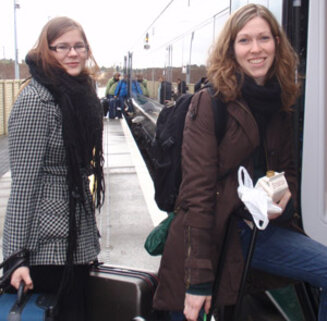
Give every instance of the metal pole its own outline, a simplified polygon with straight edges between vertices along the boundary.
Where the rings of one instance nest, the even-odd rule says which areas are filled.
[[[191,61],[192,49],[192,45],[194,37],[194,32],[192,32],[191,37],[190,45],[189,58],[188,68],[187,69],[186,81],[189,85],[191,78]]]
[[[128,78],[128,97],[131,97],[132,92],[131,88],[132,84],[132,58],[133,54],[132,52],[128,52],[128,72],[127,70]]]
[[[20,5],[16,3],[16,0],[14,0],[14,29],[15,47],[15,79],[20,79],[19,67],[18,56],[17,38],[17,34],[16,21],[17,21],[16,16],[16,9],[19,9],[20,7]]]
[[[216,25],[215,24],[216,16],[213,16],[213,43],[215,40],[215,29]]]
[[[171,44],[168,47],[168,63],[167,74],[167,78],[166,80],[171,82],[172,80],[172,51],[173,48]]]
[[[123,73],[126,74],[127,74],[127,56],[124,56],[124,62]]]
[[[171,44],[171,71],[170,80],[172,83],[173,79],[173,47]]]

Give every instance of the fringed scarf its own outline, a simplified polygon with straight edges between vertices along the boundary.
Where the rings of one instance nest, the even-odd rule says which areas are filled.
[[[279,84],[277,79],[273,78],[267,81],[263,86],[256,84],[253,78],[252,78],[244,74],[244,80],[242,84],[241,90],[242,96],[248,104],[248,105],[254,116],[258,124],[261,134],[264,129],[271,118],[273,114],[274,114],[282,109],[281,90],[280,84]]]
[[[67,173],[67,181],[69,193],[69,230],[67,254],[67,261],[62,283],[58,293],[61,293],[70,283],[72,277],[73,263],[73,259],[77,244],[77,235],[78,231],[76,215],[76,211],[77,207],[83,207],[87,215],[91,215],[90,210],[94,208],[93,204],[87,204],[88,199],[85,193],[85,184],[83,179],[83,175],[94,175],[94,183],[93,190],[95,194],[95,207],[100,208],[104,200],[104,188],[102,139],[103,123],[102,118],[103,114],[99,99],[98,99],[93,81],[88,74],[82,73],[77,76],[71,76],[62,69],[57,68],[51,70],[54,77],[48,77],[45,73],[40,62],[36,61],[32,56],[27,56],[26,59],[31,74],[34,79],[48,89],[53,96],[61,111],[62,115],[62,133],[66,157]]]
[[[268,165],[269,167],[268,161],[265,156],[264,141],[265,133],[267,126],[273,115],[281,111],[282,110],[281,89],[280,85],[276,77],[268,80],[263,86],[256,84],[253,78],[246,75],[245,74],[243,83],[241,83],[241,92],[242,96],[247,103],[257,123],[260,136],[260,145],[253,154],[253,158],[255,170],[254,177],[255,182],[260,177],[265,175]]]

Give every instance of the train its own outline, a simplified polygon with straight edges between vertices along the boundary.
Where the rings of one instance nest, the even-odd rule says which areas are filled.
[[[294,125],[296,136],[295,148],[297,157],[296,161],[301,185],[299,196],[301,200],[301,214],[303,221],[303,228],[308,235],[327,246],[327,201],[326,197],[327,189],[327,179],[326,162],[327,158],[326,137],[327,133],[325,109],[327,96],[326,73],[326,40],[326,18],[327,6],[324,0],[304,0],[264,1],[231,1],[230,3],[231,12],[240,6],[252,2],[264,4],[280,17],[285,30],[300,59],[299,74],[303,84],[303,94],[298,100],[294,109]],[[137,95],[129,99],[135,110],[135,115],[130,121],[133,127],[133,133],[145,141],[139,144],[140,148],[147,148],[154,136],[157,117],[163,106],[155,99]],[[150,80],[150,87],[158,87],[158,81]],[[163,72],[167,74],[173,68],[168,65]],[[137,73],[141,69],[135,68],[131,72]],[[170,79],[175,83],[177,79]],[[228,15],[224,14],[226,20]],[[192,88],[193,84],[188,87]]]

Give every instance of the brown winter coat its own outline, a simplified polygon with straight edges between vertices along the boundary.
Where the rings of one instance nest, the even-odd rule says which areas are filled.
[[[187,287],[191,284],[210,282],[214,281],[214,273],[218,258],[227,221],[231,213],[242,206],[237,193],[237,169],[241,163],[253,175],[253,166],[250,155],[259,144],[259,134],[256,122],[244,101],[235,101],[227,105],[227,120],[225,133],[218,149],[215,132],[211,102],[208,92],[204,90],[194,96],[186,118],[182,151],[182,160],[183,178],[177,203],[177,215],[171,226],[161,262],[159,273],[159,284],[154,299],[154,308],[161,310],[183,310],[185,293]],[[280,172],[284,171],[294,200],[296,196],[296,176],[292,154],[293,146],[293,135],[291,117],[289,113],[279,112],[273,116],[266,129],[266,142],[267,168]],[[218,297],[219,304],[234,304],[239,286],[243,265],[243,260],[237,226],[235,224],[226,260]],[[222,175],[232,169],[224,179],[217,179]]]

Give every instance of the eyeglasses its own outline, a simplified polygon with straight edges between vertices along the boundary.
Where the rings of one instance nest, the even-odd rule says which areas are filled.
[[[55,51],[60,54],[67,54],[71,51],[72,47],[75,51],[76,52],[80,54],[84,53],[88,51],[88,46],[82,43],[81,43],[73,46],[71,46],[67,44],[59,44],[55,46],[49,46],[49,49]]]

